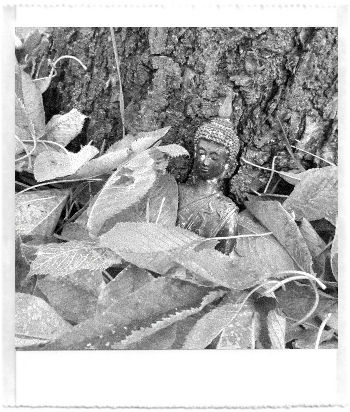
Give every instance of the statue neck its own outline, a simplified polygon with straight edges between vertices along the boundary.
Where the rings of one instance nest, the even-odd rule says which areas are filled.
[[[199,179],[194,182],[194,183],[198,190],[199,191],[203,194],[209,196],[213,194],[222,194],[222,182],[220,179],[214,178],[216,179],[206,180]]]

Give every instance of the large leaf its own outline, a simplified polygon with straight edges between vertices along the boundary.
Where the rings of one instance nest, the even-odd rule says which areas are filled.
[[[338,280],[338,225],[337,225],[334,238],[333,241],[331,251],[331,264],[333,276]]]
[[[36,235],[49,236],[53,233],[69,193],[69,190],[61,190],[51,189],[49,190],[35,191],[16,194],[16,214],[15,219],[16,229],[20,235]]]
[[[193,247],[202,242],[203,238],[185,229],[178,227],[166,227],[162,225],[151,223],[142,223],[127,222],[116,224],[111,230],[100,237],[100,245],[111,249],[122,256],[123,252],[140,253],[146,253],[147,254],[161,252],[167,252],[186,247]]]
[[[52,307],[66,320],[71,322],[78,323],[94,316],[100,291],[100,287],[103,281],[101,272],[97,270],[95,271],[81,270],[70,274],[63,278],[58,278],[53,275],[46,276],[45,278],[37,280],[37,286],[43,293]]]
[[[246,206],[251,213],[267,228],[271,231],[276,238],[286,250],[296,263],[300,269],[310,273],[312,272],[312,258],[306,243],[291,215],[288,213],[278,201],[250,201],[245,203]]]
[[[318,169],[313,169],[303,172],[298,175],[301,179],[283,205],[286,210],[290,212],[294,212],[297,220],[304,218],[310,221],[317,220],[325,218],[335,226],[338,209],[337,203],[338,191],[338,182],[337,175],[338,171],[336,166],[329,166]]]
[[[109,174],[127,160],[129,156],[131,151],[127,149],[120,150],[105,154],[97,158],[91,160],[79,168],[76,173],[76,176],[80,178],[89,178],[103,174]]]
[[[40,90],[36,86],[31,78],[27,73],[20,69],[21,77],[21,84],[23,100],[22,101],[25,107],[28,116],[34,127],[35,133],[38,138],[43,134],[45,127],[45,114],[43,104],[42,96]]]
[[[129,161],[122,167],[111,175],[100,192],[97,198],[88,210],[88,220],[87,227],[92,234],[97,234],[107,219],[112,217],[118,213],[131,206],[137,202],[146,195],[156,180],[156,174],[153,168],[153,160],[148,153],[142,153]]]
[[[54,115],[46,125],[45,130],[45,139],[51,141],[58,143],[65,146],[81,132],[82,128],[87,117],[81,113],[76,109],[72,109],[71,111],[65,114],[61,115]]]
[[[300,225],[299,229],[308,247],[313,260],[313,266],[314,272],[319,276],[323,276],[325,269],[325,256],[323,252],[325,248],[326,244],[318,234],[310,223],[303,217]]]
[[[80,167],[88,162],[92,158],[98,154],[98,149],[90,145],[86,145],[77,153],[67,152],[69,153],[59,152],[54,150],[46,151],[39,153],[35,160],[34,167],[34,176],[36,180],[40,182],[74,174]]]
[[[152,275],[148,272],[133,265],[129,265],[123,270],[111,281],[103,288],[99,296],[98,301],[98,306],[97,308],[99,312],[105,310],[114,303],[118,302],[119,300],[132,293],[138,289],[154,279]]]
[[[100,231],[100,233],[105,233],[114,227],[116,223],[125,222],[143,222],[156,223],[168,226],[175,226],[177,218],[178,202],[178,187],[174,177],[167,173],[158,175],[153,186],[145,197],[135,204],[112,217],[106,221]]]
[[[22,140],[30,140],[35,138],[35,132],[33,123],[30,119],[26,109],[22,101],[15,95],[15,114],[16,136]]]
[[[57,244],[48,244],[40,246],[38,250],[36,259],[32,262],[31,266],[30,275],[51,275],[54,277],[63,277],[73,273],[79,270],[103,270],[115,263],[121,262],[114,254],[107,250],[102,249],[98,250],[94,244],[90,242],[76,241],[69,241],[69,242]]]
[[[58,337],[64,333],[68,332],[73,328],[69,324],[62,319],[44,300],[32,295],[20,293],[16,293],[16,298],[15,335],[15,344],[16,348],[20,348],[45,343]]]
[[[171,157],[185,156],[189,156],[189,154],[187,150],[181,146],[176,144],[168,144],[170,145],[158,146],[157,145],[157,150],[158,150],[170,156]]]
[[[248,292],[231,292],[223,301],[223,302],[199,319],[195,324],[188,334],[183,345],[183,349],[205,349],[225,328],[238,314],[238,310]]]
[[[163,278],[158,278],[138,289],[133,293],[126,296],[111,306],[104,312],[98,315],[94,318],[81,323],[73,328],[73,330],[51,344],[46,346],[46,349],[110,349],[115,344],[123,340],[134,331],[141,330],[141,328],[149,328],[154,323],[177,313],[188,310],[192,313],[191,309],[197,307],[201,307],[202,302],[206,296],[210,294],[210,289],[199,287],[189,283],[178,280]]]
[[[286,318],[280,314],[275,310],[270,310],[267,315],[267,325],[269,336],[271,343],[271,349],[285,349],[285,345],[286,323]]]
[[[279,272],[290,270],[295,270],[297,267],[293,260],[288,253],[273,235],[255,236],[260,234],[269,233],[268,229],[260,224],[254,216],[246,210],[239,214],[237,234],[243,236],[236,239],[236,244],[234,250],[230,255],[234,262],[236,269],[236,273],[248,287],[251,284],[256,284],[271,277],[276,278],[280,277]]]

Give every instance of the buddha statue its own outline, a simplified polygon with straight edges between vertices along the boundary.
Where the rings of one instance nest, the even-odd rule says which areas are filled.
[[[237,163],[237,156],[239,149],[239,142],[229,118],[232,110],[232,98],[227,98],[219,112],[219,117],[200,126],[194,137],[195,150],[194,163],[191,175],[187,183],[179,185],[179,196],[178,225],[206,238],[217,237],[229,237],[235,235],[237,230],[238,208],[232,200],[223,194],[223,185],[225,181],[235,170]],[[235,239],[221,239],[216,248],[225,254],[229,254],[233,249]]]

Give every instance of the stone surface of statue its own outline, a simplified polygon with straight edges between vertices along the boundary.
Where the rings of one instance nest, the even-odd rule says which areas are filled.
[[[236,166],[236,161],[239,148],[239,141],[228,118],[227,112],[228,98],[225,102],[219,113],[220,117],[202,125],[197,131],[195,137],[195,158],[191,177],[188,183],[179,185],[179,202],[178,225],[204,237],[228,237],[236,234],[238,212],[238,208],[232,200],[223,194],[223,181],[232,174]],[[228,254],[232,251],[234,244],[234,239],[224,239],[219,242],[217,249],[224,253]]]

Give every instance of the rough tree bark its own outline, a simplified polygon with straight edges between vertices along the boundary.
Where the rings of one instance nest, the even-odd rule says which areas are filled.
[[[332,162],[337,162],[337,28],[115,28],[124,94],[126,127],[127,133],[151,130],[170,125],[171,129],[164,141],[181,143],[192,153],[194,132],[201,123],[217,115],[219,107],[229,89],[234,91],[233,121],[241,142],[241,156],[258,165],[271,166],[272,158],[276,156],[276,170],[296,169],[296,165],[288,153],[279,120],[283,127],[290,143],[320,156]],[[76,143],[85,143],[92,139],[98,147],[105,140],[107,145],[121,138],[122,133],[118,94],[119,88],[109,28],[56,28],[50,30],[50,41],[46,57],[53,59],[70,53],[82,60],[88,69],[86,73],[73,61],[61,61],[57,76],[44,96],[47,117],[77,108],[90,117]],[[252,188],[256,190],[263,188],[268,178],[268,174],[241,161],[231,182],[231,194],[236,201]],[[295,154],[307,168],[320,161],[300,151]],[[179,178],[183,178],[181,165],[173,167]],[[47,74],[42,64],[40,76]]]

